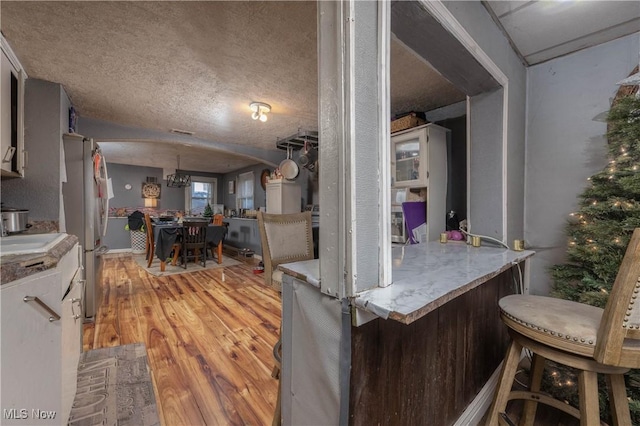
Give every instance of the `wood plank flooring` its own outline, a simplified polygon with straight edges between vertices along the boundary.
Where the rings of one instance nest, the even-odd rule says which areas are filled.
[[[264,286],[262,275],[253,275],[252,270],[255,260],[249,259],[240,265],[193,273],[156,277],[138,267],[130,254],[105,255],[103,274],[103,300],[97,314],[95,324],[85,324],[83,339],[84,350],[141,342],[145,343],[153,380],[160,419],[163,425],[271,425],[277,394],[277,381],[270,376],[274,364],[272,349],[278,338],[280,323],[281,302],[279,293]]]

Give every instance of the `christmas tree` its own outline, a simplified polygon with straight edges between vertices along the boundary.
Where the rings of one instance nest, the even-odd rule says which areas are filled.
[[[579,197],[579,211],[571,214],[567,227],[568,241],[568,262],[551,268],[551,273],[554,280],[553,296],[576,301],[604,308],[634,228],[640,227],[640,99],[632,93],[614,101],[608,115],[608,163],[603,170],[589,178],[591,184]],[[573,373],[556,366],[550,369],[550,376],[546,378],[547,391],[564,400],[577,403],[575,384]],[[625,376],[633,424],[640,425],[640,370],[632,370]],[[600,386],[601,413],[604,421],[608,421],[608,399],[605,386]]]
[[[213,215],[213,211],[211,206],[208,202],[204,210],[203,215],[205,217],[211,218]]]

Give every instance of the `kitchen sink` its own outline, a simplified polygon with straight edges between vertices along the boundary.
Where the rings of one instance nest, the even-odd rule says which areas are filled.
[[[0,255],[11,255],[35,253],[43,253],[48,251],[64,239],[68,235],[65,233],[47,233],[45,234],[13,235],[0,238]]]

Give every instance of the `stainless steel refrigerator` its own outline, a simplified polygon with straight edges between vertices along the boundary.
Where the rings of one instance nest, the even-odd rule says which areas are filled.
[[[102,237],[106,234],[108,218],[109,189],[106,162],[97,143],[80,135],[74,134],[65,134],[63,138],[65,164],[66,168],[66,180],[62,186],[63,203],[66,232],[77,236],[83,248],[84,257],[83,262],[84,266],[85,282],[84,315],[86,319],[94,319],[102,297],[102,285],[100,281],[102,265],[101,255],[109,249],[101,244]]]

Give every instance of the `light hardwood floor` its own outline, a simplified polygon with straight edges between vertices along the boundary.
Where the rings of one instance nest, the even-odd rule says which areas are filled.
[[[94,324],[86,324],[84,331],[84,350],[141,342],[145,343],[155,389],[159,415],[163,425],[271,425],[277,394],[277,381],[270,376],[274,364],[272,349],[278,338],[281,305],[279,293],[264,286],[262,276],[252,274],[253,259],[239,265],[193,273],[156,277],[139,268],[130,254],[106,255],[103,274],[104,296]]]

